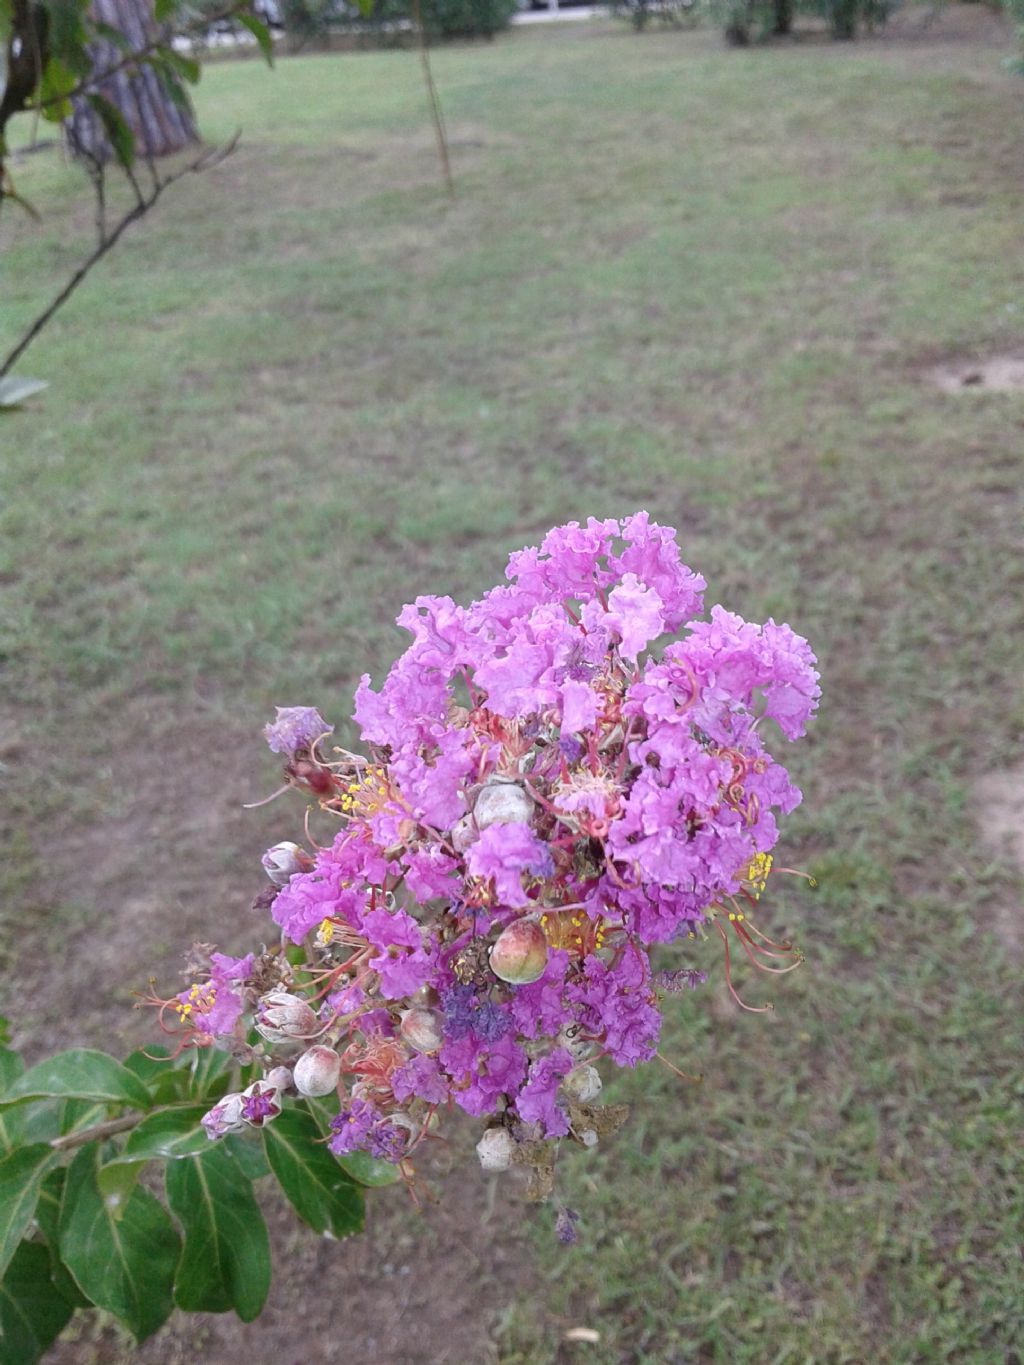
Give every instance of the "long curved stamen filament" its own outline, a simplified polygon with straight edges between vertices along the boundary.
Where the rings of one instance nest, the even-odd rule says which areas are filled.
[[[309,823],[311,807],[307,806],[304,815],[304,830],[307,841],[311,846],[319,852],[324,850],[324,846],[320,845],[310,831]]]
[[[761,1007],[753,1007],[746,1004],[739,996],[731,980],[730,953],[727,936],[716,918],[712,921],[721,936],[724,945],[725,971],[725,980],[730,993],[737,1004],[746,1011],[756,1013],[772,1012],[774,1007],[771,1001]]]
[[[735,932],[748,958],[759,971],[772,974],[786,974],[800,966],[802,960],[798,958],[787,966],[782,968],[769,966],[758,959],[754,954],[753,946],[743,934],[740,926],[734,923]]]
[[[776,871],[802,878],[807,881],[808,885],[814,889],[818,886],[817,879],[811,874],[803,870],[786,867],[778,867]]]
[[[680,1078],[688,1082],[698,1084],[703,1081],[703,1074],[694,1075],[684,1072],[672,1063],[659,1052],[655,1052],[655,1057],[661,1062],[674,1074]]]
[[[265,806],[290,789],[290,784],[286,783],[268,797],[253,803],[243,803],[243,809],[256,809]]]
[[[759,939],[764,943],[786,955],[790,954],[795,951],[794,947],[791,942],[786,941],[779,943],[771,939],[745,918],[744,922],[747,928]]]

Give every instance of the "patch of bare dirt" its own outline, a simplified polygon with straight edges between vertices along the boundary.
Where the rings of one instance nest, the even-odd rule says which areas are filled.
[[[927,371],[927,379],[943,392],[954,394],[968,394],[984,392],[1024,392],[1024,353],[1014,353],[993,356],[983,360],[955,360],[934,366]]]
[[[985,775],[974,784],[975,809],[982,840],[995,856],[1003,860],[1013,859],[1019,866],[1022,878],[1019,895],[1015,901],[995,901],[992,906],[992,930],[1014,958],[1024,958],[1024,763],[1014,768]]]
[[[524,1232],[530,1212],[523,1209],[511,1184],[493,1186],[467,1157],[470,1124],[464,1124],[450,1154],[437,1160],[429,1183],[438,1201],[417,1212],[400,1186],[369,1193],[367,1231],[342,1243],[315,1237],[276,1199],[264,1205],[272,1243],[274,1274],[270,1296],[261,1317],[247,1325],[228,1314],[175,1315],[154,1338],[137,1349],[111,1324],[82,1318],[47,1358],[48,1365],[180,1365],[202,1359],[207,1365],[329,1365],[355,1359],[369,1365],[493,1365],[500,1357],[494,1333],[514,1301],[535,1292]]]

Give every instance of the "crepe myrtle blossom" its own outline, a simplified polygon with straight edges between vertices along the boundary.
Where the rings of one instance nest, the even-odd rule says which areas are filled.
[[[216,1102],[202,1123],[211,1139],[272,1121],[284,1104],[310,1106],[330,1151],[342,1158],[358,1150],[392,1163],[411,1179],[414,1155],[452,1105],[484,1120],[479,1159],[491,1171],[539,1163],[538,1151],[567,1139],[589,1147],[614,1126],[612,1111],[600,1109],[601,1068],[637,1066],[658,1057],[663,1012],[704,982],[710,963],[692,960],[703,943],[719,949],[728,990],[748,1010],[732,979],[735,960],[779,974],[799,964],[796,949],[750,922],[772,876],[780,822],[801,799],[777,751],[803,734],[820,697],[814,655],[787,624],[749,622],[717,605],[704,614],[704,579],[683,563],[674,532],[639,514],[558,527],[510,558],[504,581],[465,607],[444,596],[419,596],[397,618],[411,640],[378,688],[363,676],[353,706],[362,752],[326,746],[332,728],[313,707],[279,707],[264,736],[284,764],[285,788],[308,803],[261,861],[270,883],[256,901],[268,909],[279,941],[241,959],[210,953],[184,991],[156,1005],[179,1046],[227,1046],[264,1077]],[[563,1210],[560,1235],[569,1241],[576,1217]],[[319,842],[307,848],[311,809]]]

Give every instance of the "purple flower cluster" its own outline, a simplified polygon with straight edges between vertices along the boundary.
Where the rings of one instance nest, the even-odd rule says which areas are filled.
[[[413,638],[377,690],[364,675],[355,695],[355,716],[367,753],[326,759],[319,744],[330,730],[313,708],[281,708],[265,732],[271,749],[284,757],[286,779],[339,822],[334,840],[311,858],[292,844],[276,845],[264,862],[275,888],[270,911],[285,941],[308,949],[303,970],[316,987],[319,1045],[338,1049],[341,1078],[329,1147],[405,1161],[444,1103],[503,1123],[517,1142],[580,1136],[572,1095],[580,1070],[601,1057],[630,1068],[656,1055],[664,992],[699,984],[704,975],[686,964],[654,973],[649,950],[714,929],[726,940],[733,929],[752,961],[771,943],[745,921],[767,878],[780,817],[795,808],[801,795],[765,744],[770,721],[787,741],[800,737],[818,702],[818,679],[811,650],[786,624],[752,625],[717,606],[702,618],[704,580],[682,563],[674,534],[642,512],[625,519],[569,523],[510,558],[505,581],[465,608],[446,597],[420,596],[397,619]],[[237,999],[235,966],[211,977],[221,998]],[[207,1033],[224,1032],[210,1007]]]

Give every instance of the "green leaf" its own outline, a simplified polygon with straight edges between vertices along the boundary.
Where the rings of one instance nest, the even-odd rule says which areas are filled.
[[[190,1096],[197,1099],[218,1098],[227,1091],[231,1079],[226,1070],[231,1059],[228,1053],[213,1047],[197,1050],[192,1067],[188,1088]]]
[[[19,1115],[24,1122],[22,1140],[27,1143],[51,1141],[55,1138],[102,1121],[107,1117],[107,1106],[105,1102],[87,1101],[76,1099],[50,1099],[42,1101],[37,1101],[26,1109],[16,1108],[7,1111],[9,1115]]]
[[[0,1096],[24,1073],[24,1062],[18,1053],[5,1046],[0,1046]]]
[[[143,1082],[154,1102],[160,1104],[170,1104],[185,1097],[190,1077],[189,1071],[178,1058],[172,1059],[168,1049],[155,1048],[151,1054],[141,1050],[134,1052],[124,1059],[124,1065]]]
[[[36,1222],[48,1244],[50,1255],[50,1275],[55,1288],[73,1307],[91,1307],[91,1302],[81,1291],[60,1258],[58,1229],[61,1203],[66,1172],[61,1168],[51,1171],[43,1180],[35,1216]]]
[[[51,55],[59,57],[66,68],[80,77],[90,75],[91,61],[86,48],[88,37],[83,21],[88,5],[77,0],[47,0],[47,46]]]
[[[106,137],[111,146],[118,161],[125,169],[130,168],[134,160],[135,142],[134,135],[120,111],[108,100],[100,94],[94,92],[86,94],[85,98],[102,123]]]
[[[363,1221],[363,1194],[324,1144],[318,1125],[310,1114],[291,1106],[262,1128],[265,1151],[272,1170],[299,1217],[318,1233],[329,1233],[338,1239],[361,1231]]]
[[[93,19],[91,22],[93,31],[96,36],[110,43],[126,54],[131,54],[135,51],[129,39],[117,28],[102,21]]]
[[[177,0],[155,0],[154,15],[157,23],[163,23],[170,19],[174,14],[177,8]]]
[[[146,1164],[145,1160],[127,1162],[119,1161],[107,1163],[99,1167],[96,1174],[97,1187],[112,1218],[117,1222],[121,1221],[128,1201]]]
[[[0,379],[0,409],[16,407],[48,386],[49,382],[25,377],[6,376]],[[9,199],[13,196],[6,190],[4,197]]]
[[[111,1165],[151,1159],[177,1159],[201,1153],[209,1147],[209,1140],[200,1125],[207,1106],[190,1106],[159,1111],[148,1116],[129,1134],[124,1147],[118,1155],[111,1160]]]
[[[60,123],[72,114],[72,104],[68,96],[77,84],[77,77],[61,59],[52,55],[44,67],[38,90],[38,108],[43,117],[49,121]]]
[[[4,1273],[35,1213],[43,1177],[59,1159],[59,1154],[45,1144],[36,1144],[17,1148],[0,1159],[0,1277]]]
[[[16,1103],[45,1098],[78,1098],[113,1104],[124,1104],[143,1109],[151,1108],[151,1099],[145,1087],[135,1075],[106,1053],[88,1049],[73,1049],[46,1059],[24,1073],[0,1098],[0,1108]]]
[[[219,1142],[199,1157],[168,1163],[165,1174],[168,1203],[184,1230],[185,1240],[174,1283],[175,1304],[188,1311],[235,1311],[243,1321],[252,1321],[260,1312],[270,1286],[269,1236],[249,1181],[229,1149]]]
[[[199,61],[173,49],[165,47],[160,49],[160,58],[163,62],[186,82],[193,85],[199,82],[201,74],[201,66]]]
[[[46,1247],[38,1243],[23,1242],[18,1248],[0,1285],[0,1365],[33,1365],[61,1332],[74,1311],[67,1301],[53,1292],[49,1276],[49,1254]]]
[[[254,1131],[250,1130],[229,1135],[221,1141],[220,1145],[230,1152],[244,1174],[249,1180],[254,1182],[270,1175],[270,1168],[261,1142]]]
[[[22,1140],[23,1124],[23,1115],[19,1110],[0,1112],[0,1152],[9,1151]],[[0,1095],[21,1076],[24,1070],[24,1062],[18,1054],[7,1048],[0,1048]]]
[[[239,23],[255,37],[261,52],[269,67],[273,67],[274,62],[273,43],[271,34],[267,26],[253,15],[239,13],[234,16]]]
[[[375,1158],[365,1152],[353,1152],[337,1159],[349,1176],[361,1185],[369,1187],[381,1187],[395,1183],[401,1176],[395,1164]]]
[[[137,1186],[117,1209],[108,1206],[98,1186],[99,1147],[95,1142],[82,1148],[68,1168],[59,1221],[59,1247],[61,1256],[82,1292],[99,1307],[116,1315],[139,1341],[152,1334],[167,1319],[173,1306],[171,1288],[181,1244],[162,1205],[144,1189]]]
[[[163,91],[174,105],[184,114],[190,117],[194,116],[193,106],[187,92],[170,64],[159,61],[155,55],[150,57],[149,64],[159,80]]]

